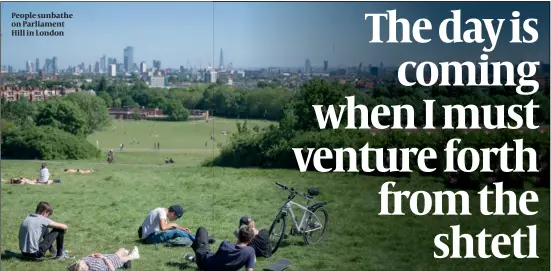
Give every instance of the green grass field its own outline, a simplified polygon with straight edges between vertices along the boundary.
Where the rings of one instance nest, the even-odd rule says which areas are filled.
[[[305,191],[310,186],[317,186],[321,192],[316,200],[328,202],[329,224],[323,242],[306,247],[301,237],[293,237],[270,259],[258,259],[256,271],[281,258],[288,258],[293,262],[291,270],[549,270],[549,190],[537,190],[539,202],[528,206],[540,212],[534,216],[506,216],[484,217],[478,215],[478,197],[473,192],[470,205],[473,216],[378,216],[380,209],[379,191],[381,184],[390,179],[346,174],[301,173],[291,170],[235,169],[199,167],[201,162],[217,153],[211,146],[205,149],[204,142],[210,138],[212,123],[123,122],[123,128],[110,129],[90,137],[91,142],[99,141],[102,148],[116,148],[124,139],[127,151],[117,152],[115,164],[107,165],[102,159],[85,161],[50,161],[49,166],[52,177],[61,179],[63,184],[47,186],[2,185],[2,211],[1,232],[2,250],[18,251],[18,227],[25,217],[42,199],[54,205],[54,220],[68,224],[69,230],[65,238],[66,246],[78,258],[94,252],[110,253],[121,247],[131,248],[138,245],[142,258],[133,263],[133,270],[195,270],[195,265],[186,266],[183,259],[185,253],[191,252],[191,248],[169,248],[138,243],[136,231],[148,212],[155,207],[166,207],[175,203],[183,205],[186,211],[179,224],[194,230],[203,225],[218,239],[212,247],[215,251],[222,239],[234,241],[233,233],[241,216],[250,215],[257,221],[257,225],[268,228],[287,194],[273,184],[278,181]],[[435,260],[433,238],[440,233],[451,233],[449,226],[461,224],[462,231],[475,235],[484,229],[491,234],[504,233],[509,235],[528,225],[538,224],[537,249],[539,260],[493,259]],[[1,161],[2,179],[23,175],[30,178],[37,175],[40,161]],[[2,259],[2,270],[63,270],[69,261],[24,262],[14,259]],[[413,191],[420,190],[440,190],[444,187],[435,180],[425,178],[399,179],[396,189]],[[235,120],[223,120],[214,124],[215,134],[222,130],[235,131]],[[88,175],[65,174],[63,168],[94,168],[98,172]],[[154,124],[161,143],[161,151],[153,151],[154,139],[148,136]],[[177,163],[168,165],[163,164],[164,157],[172,157]],[[134,135],[143,147],[129,144]],[[523,242],[522,252],[527,253],[527,242]],[[512,253],[512,249],[503,248],[502,252]],[[402,209],[410,210],[405,202]]]
[[[112,127],[106,128],[104,132],[97,133],[90,136],[89,140],[93,145],[97,145],[102,149],[119,149],[120,144],[124,144],[126,150],[147,151],[154,149],[154,143],[159,142],[161,150],[169,150],[196,149],[205,150],[205,142],[209,142],[207,148],[208,149],[213,147],[210,138],[213,133],[215,138],[214,147],[216,148],[219,142],[224,144],[229,137],[231,132],[235,132],[237,120],[231,119],[216,118],[207,122],[203,120],[198,121],[178,122],[136,121],[113,121]],[[262,128],[274,122],[257,120],[249,120],[249,129],[256,125]],[[227,136],[222,135],[222,131],[227,131]],[[239,120],[240,123],[245,120]]]

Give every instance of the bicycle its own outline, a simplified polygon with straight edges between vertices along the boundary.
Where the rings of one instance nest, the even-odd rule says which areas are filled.
[[[323,208],[328,202],[317,202],[311,205],[310,202],[319,194],[319,190],[314,187],[309,188],[307,193],[301,193],[293,188],[289,188],[285,185],[276,182],[276,185],[290,193],[287,199],[276,216],[269,230],[270,244],[272,248],[272,255],[276,252],[282,240],[288,237],[285,235],[286,223],[286,218],[289,213],[293,222],[290,235],[302,235],[306,244],[308,245],[318,243],[322,238],[325,232],[328,219],[328,212]],[[299,223],[297,223],[297,218],[292,208],[293,206],[297,207],[304,211]],[[298,194],[307,200],[306,206],[297,203],[292,201]],[[313,232],[320,232],[320,236],[317,240],[311,239]],[[276,226],[281,223],[281,229],[276,230]],[[323,224],[318,216],[323,215]],[[314,214],[319,211],[318,215]],[[272,237],[276,237],[273,241]]]

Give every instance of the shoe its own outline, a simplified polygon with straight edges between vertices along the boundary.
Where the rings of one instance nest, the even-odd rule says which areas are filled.
[[[129,262],[124,263],[122,267],[125,269],[130,269],[131,267],[131,261],[127,261]]]
[[[133,260],[141,259],[140,258],[140,256],[139,251],[137,246],[135,246],[132,251],[129,255]]]
[[[56,256],[56,260],[60,260],[71,259],[72,257],[71,258],[66,250],[64,250],[62,255],[60,255]]]
[[[188,261],[189,262],[195,262],[195,257],[193,255],[189,254],[185,254],[184,257],[184,259]]]
[[[216,239],[212,236],[209,236],[208,239],[208,243],[211,244],[215,243]]]

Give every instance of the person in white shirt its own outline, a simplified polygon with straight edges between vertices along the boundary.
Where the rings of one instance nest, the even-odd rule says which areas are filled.
[[[138,236],[145,244],[153,244],[164,243],[172,239],[179,237],[189,238],[191,241],[195,240],[195,235],[191,234],[189,229],[181,227],[175,223],[168,223],[181,218],[184,212],[183,208],[179,205],[173,205],[168,208],[161,208],[163,207],[156,208],[149,212],[149,213],[138,230]]]
[[[49,179],[50,175],[49,170],[46,165],[46,163],[42,163],[41,168],[39,171],[39,176],[36,182],[38,184],[52,184],[53,182],[54,181]]]

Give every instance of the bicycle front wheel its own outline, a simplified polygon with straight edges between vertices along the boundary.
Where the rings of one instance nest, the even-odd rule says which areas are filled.
[[[285,216],[286,215],[280,214],[279,214],[273,222],[270,228],[269,232],[270,246],[272,250],[272,252],[271,250],[272,255],[276,252],[285,234],[286,221]]]
[[[305,232],[303,236],[306,244],[315,244],[319,242],[322,238],[327,228],[328,218],[328,214],[326,210],[322,207],[312,210],[315,215],[311,215],[307,221],[306,225],[308,230],[312,230],[313,231]]]

